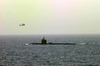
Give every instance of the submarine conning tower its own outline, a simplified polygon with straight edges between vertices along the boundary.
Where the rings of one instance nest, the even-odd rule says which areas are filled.
[[[46,44],[46,41],[44,37],[43,38],[41,41],[42,44]]]

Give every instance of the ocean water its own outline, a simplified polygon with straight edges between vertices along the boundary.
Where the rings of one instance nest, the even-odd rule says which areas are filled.
[[[0,66],[100,66],[100,35],[18,35],[14,36],[15,35],[11,35],[7,36],[0,36]],[[44,37],[42,36],[45,36],[45,38],[47,41],[48,42],[52,42],[56,43],[54,42],[61,43],[78,43],[75,45],[25,45],[28,43],[33,43],[31,42],[35,43],[37,43],[35,42],[40,43],[42,38]],[[87,45],[84,44],[87,42],[89,42],[89,44]]]

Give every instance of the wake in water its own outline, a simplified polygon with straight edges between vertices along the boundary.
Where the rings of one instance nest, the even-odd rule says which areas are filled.
[[[26,43],[26,45],[29,45],[29,43]]]

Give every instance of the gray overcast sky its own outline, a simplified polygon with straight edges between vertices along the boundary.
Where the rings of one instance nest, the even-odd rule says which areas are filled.
[[[100,34],[100,4],[100,0],[0,0],[0,35],[11,34],[9,35],[16,34]],[[19,24],[21,24],[23,23],[26,25],[24,26],[19,26]]]

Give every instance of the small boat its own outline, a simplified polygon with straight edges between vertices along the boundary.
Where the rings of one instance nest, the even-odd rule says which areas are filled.
[[[90,43],[86,42],[86,46],[87,45]]]

